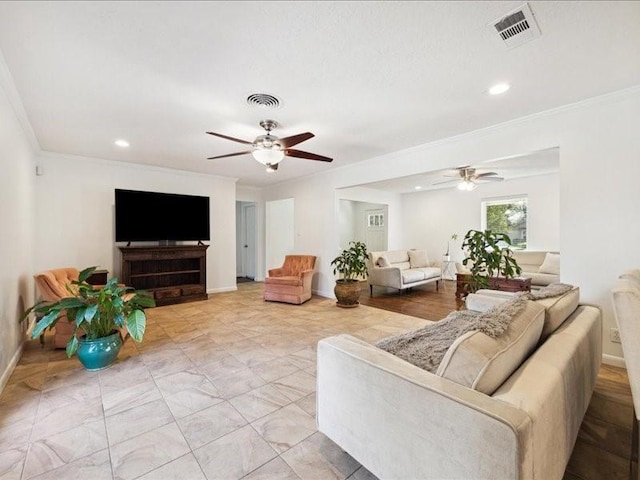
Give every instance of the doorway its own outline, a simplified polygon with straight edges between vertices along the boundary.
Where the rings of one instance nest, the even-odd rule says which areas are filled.
[[[388,241],[388,206],[383,204],[372,203],[340,199],[339,204],[339,214],[338,218],[339,224],[340,244],[340,248],[347,249],[349,241],[360,241],[366,243],[368,251],[387,251]]]
[[[256,278],[256,204],[252,202],[248,202],[236,201],[236,275],[237,283],[242,283],[252,281]]]

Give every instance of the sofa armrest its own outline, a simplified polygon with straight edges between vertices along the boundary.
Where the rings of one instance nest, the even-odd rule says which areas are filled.
[[[396,288],[400,288],[402,285],[402,277],[400,267],[374,267],[368,270],[368,281],[370,285]]]
[[[318,343],[317,400],[317,421],[319,430],[339,445],[379,478],[465,479],[472,478],[506,478],[523,480],[533,478],[530,450],[531,438],[531,423],[527,414],[518,408],[424,371],[390,354],[347,335],[323,339]]]

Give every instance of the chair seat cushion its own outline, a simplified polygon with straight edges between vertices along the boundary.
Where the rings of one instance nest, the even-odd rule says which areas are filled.
[[[303,285],[302,278],[297,276],[283,276],[279,277],[265,277],[265,283],[268,284],[282,285],[299,286]]]

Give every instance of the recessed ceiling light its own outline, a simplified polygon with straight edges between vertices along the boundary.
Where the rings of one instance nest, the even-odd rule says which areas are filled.
[[[422,188],[422,186],[415,186],[414,189],[417,190],[421,190]]]
[[[130,145],[128,141],[121,139],[119,139],[114,142],[115,144],[116,145],[123,148],[129,147]]]
[[[506,83],[498,83],[490,88],[488,92],[492,95],[498,95],[504,93],[510,89],[510,85]]]

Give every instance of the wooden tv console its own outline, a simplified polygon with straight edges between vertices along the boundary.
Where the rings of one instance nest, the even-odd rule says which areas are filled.
[[[152,293],[158,306],[201,300],[207,300],[206,285],[206,250],[209,245],[179,245],[181,246],[123,247],[118,247],[122,253],[122,270],[121,281],[126,285]]]

